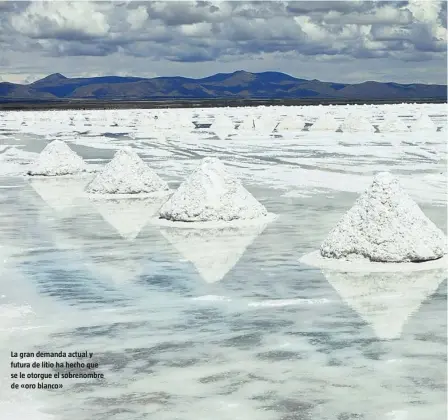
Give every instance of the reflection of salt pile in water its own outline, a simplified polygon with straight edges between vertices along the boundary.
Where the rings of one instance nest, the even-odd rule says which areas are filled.
[[[405,123],[397,116],[389,116],[381,123],[379,128],[380,132],[409,132],[409,129]]]
[[[340,124],[331,114],[327,113],[319,117],[318,118],[312,125],[309,129],[309,131],[335,131],[339,128]]]
[[[217,115],[212,123],[211,128],[213,131],[219,138],[224,139],[234,132],[234,124],[233,122],[228,116],[224,115]]]
[[[362,115],[356,114],[351,114],[346,117],[340,128],[344,132],[348,132],[352,133],[361,132],[367,132],[372,133],[376,130],[367,119],[367,118]]]
[[[103,169],[89,184],[86,188],[86,191],[91,194],[141,194],[166,193],[169,189],[168,185],[153,171],[149,167],[132,149],[127,147],[117,152],[114,157]]]
[[[370,262],[377,266],[381,263],[403,263],[388,265],[387,271],[395,271],[399,268],[410,270],[417,270],[428,269],[445,263],[447,247],[447,238],[424,214],[418,206],[406,192],[402,190],[397,180],[390,173],[382,172],[375,177],[372,184],[358,199],[352,208],[347,212],[321,245],[320,252],[312,253],[302,257],[302,261],[312,265],[329,266],[329,262],[334,261],[342,268],[341,262],[360,263],[359,269],[365,267],[365,271],[371,270],[367,267]],[[427,261],[424,265],[411,263]]]
[[[29,178],[28,181],[30,185],[34,190],[51,208],[57,212],[61,212],[73,208],[76,200],[84,195],[84,188],[91,179],[86,177],[70,178],[48,177],[50,178]]]
[[[89,197],[92,203],[106,222],[116,229],[119,234],[126,240],[131,241],[135,239],[151,217],[155,215],[165,200],[164,197],[123,198],[117,199],[102,199]]]
[[[371,261],[382,262],[419,262],[437,259],[443,256],[446,252],[446,236],[424,214],[418,206],[400,186],[397,181],[390,173],[384,172],[377,175],[369,189],[358,199],[354,205],[331,232],[321,246],[321,253],[323,257],[341,259],[365,258]]]
[[[410,272],[375,273],[343,272],[324,270],[323,273],[327,280],[336,290],[343,300],[363,318],[374,330],[379,339],[396,339],[401,335],[403,327],[409,316],[416,312],[424,300],[434,293],[442,282],[446,279],[446,270],[439,269],[426,271]]]
[[[277,133],[288,132],[294,132],[301,131],[305,128],[305,123],[303,119],[297,116],[287,115],[289,116],[284,117],[279,123],[276,128]]]
[[[429,116],[425,114],[421,114],[411,125],[411,130],[414,131],[436,131],[437,127],[436,126]]]
[[[161,233],[177,250],[184,258],[188,260],[194,265],[205,282],[210,283],[220,281],[234,267],[254,240],[263,232],[269,222],[259,223],[259,224],[239,227],[196,229],[188,227],[188,223],[184,228],[161,228]]]
[[[76,153],[65,143],[59,140],[54,140],[43,149],[36,160],[28,171],[28,175],[39,176],[57,176],[78,174],[87,171],[87,166],[83,159]]]
[[[228,172],[223,164],[216,158],[204,158],[199,167],[190,176],[187,180],[183,182],[167,202],[161,208],[159,214],[161,219],[179,222],[218,222],[223,221],[228,222],[232,221],[258,219],[269,215],[264,206],[255,199],[243,186],[240,181]]]

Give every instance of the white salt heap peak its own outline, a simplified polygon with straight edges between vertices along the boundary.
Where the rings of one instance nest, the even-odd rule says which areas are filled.
[[[204,158],[200,165],[161,208],[159,212],[159,217],[170,221],[189,222],[211,222],[258,219],[268,215],[267,210],[242,186],[241,182],[229,173],[221,162],[216,158]]]
[[[436,126],[429,116],[425,114],[421,114],[419,118],[416,119],[411,125],[412,132],[413,131],[436,131],[437,127]]]
[[[54,140],[43,149],[36,161],[32,164],[31,168],[28,172],[28,175],[41,176],[57,176],[78,174],[87,170],[87,166],[83,159],[65,143],[59,140]]]
[[[305,122],[298,116],[296,116],[288,115],[281,120],[277,127],[277,132],[294,131],[302,131],[305,126]]]
[[[335,131],[339,128],[340,124],[330,113],[328,113],[319,117],[313,124],[309,129],[309,131]]]
[[[349,132],[353,133],[360,132],[368,132],[373,133],[375,130],[369,121],[364,116],[359,114],[355,113],[348,115],[342,124],[341,128],[343,132]]]
[[[380,126],[380,132],[408,132],[410,131],[406,124],[397,116],[389,116],[384,119],[384,120]]]
[[[114,157],[92,181],[87,185],[86,190],[89,194],[149,194],[167,191],[169,190],[167,183],[160,178],[138,155],[132,148],[126,147],[117,152]]]
[[[406,192],[402,190],[397,180],[390,173],[382,172],[375,177],[372,184],[358,199],[353,206],[343,217],[322,244],[320,250],[322,257],[347,260],[367,259],[376,262],[421,262],[442,258],[447,251],[447,238],[424,214],[419,207]]]

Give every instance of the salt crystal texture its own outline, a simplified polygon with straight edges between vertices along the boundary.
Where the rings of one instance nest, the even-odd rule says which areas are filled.
[[[86,192],[93,194],[148,194],[166,192],[169,190],[167,183],[160,178],[138,155],[135,151],[128,147],[120,150],[114,155],[114,157],[92,181],[86,186]]]
[[[87,166],[83,159],[65,143],[59,140],[54,140],[45,147],[39,155],[36,161],[31,166],[27,173],[28,175],[39,176],[57,176],[78,174],[87,171]]]
[[[410,131],[407,125],[398,117],[394,116],[391,116],[386,118],[379,128],[380,132],[408,132]]]
[[[161,208],[159,212],[159,217],[166,220],[182,222],[212,222],[256,219],[268,216],[266,208],[253,197],[242,185],[240,181],[229,173],[221,162],[216,158],[204,158],[199,166],[190,176]]]
[[[323,257],[346,260],[358,260],[363,258],[375,262],[422,262],[441,258],[447,251],[447,240],[444,234],[424,214],[418,206],[401,187],[396,179],[390,173],[382,172],[375,177],[372,184],[359,198],[321,245],[320,252]]]
[[[340,124],[331,114],[327,113],[318,118],[309,129],[309,131],[335,131],[339,128]]]
[[[285,116],[280,122],[277,127],[277,132],[290,131],[302,131],[305,126],[305,123],[300,117],[296,116]]]
[[[436,131],[437,129],[436,125],[434,123],[427,114],[421,114],[419,118],[415,119],[417,120],[411,124],[411,127],[412,131]]]
[[[359,132],[368,132],[373,133],[375,130],[371,124],[364,116],[357,114],[351,114],[346,117],[340,128],[344,132],[352,132],[350,133]]]

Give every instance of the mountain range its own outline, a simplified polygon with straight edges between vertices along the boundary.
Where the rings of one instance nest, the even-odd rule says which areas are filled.
[[[439,100],[447,98],[447,85],[386,83],[371,81],[354,84],[335,83],[301,79],[279,72],[252,73],[244,71],[237,71],[232,73],[220,73],[201,79],[178,77],[164,77],[148,78],[112,76],[83,78],[68,78],[58,73],[50,75],[33,83],[24,85],[5,82],[0,83],[0,102],[72,100],[137,101],[142,100],[206,99],[298,99],[302,98],[313,99],[382,100],[399,99],[435,99]]]

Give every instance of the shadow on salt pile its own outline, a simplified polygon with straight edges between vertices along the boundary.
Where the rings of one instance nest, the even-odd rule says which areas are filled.
[[[247,226],[223,228],[210,228],[198,229],[194,227],[161,227],[160,232],[174,247],[184,258],[192,263],[203,280],[208,283],[213,283],[222,280],[231,269],[236,265],[247,249],[255,240],[258,236],[262,234],[269,222],[256,224]]]
[[[382,340],[400,339],[403,328],[409,317],[417,312],[423,302],[433,294],[447,277],[446,271],[442,269],[412,272],[342,272],[327,270],[321,270],[327,280],[338,293],[346,304],[358,313],[373,329],[377,337]]]

